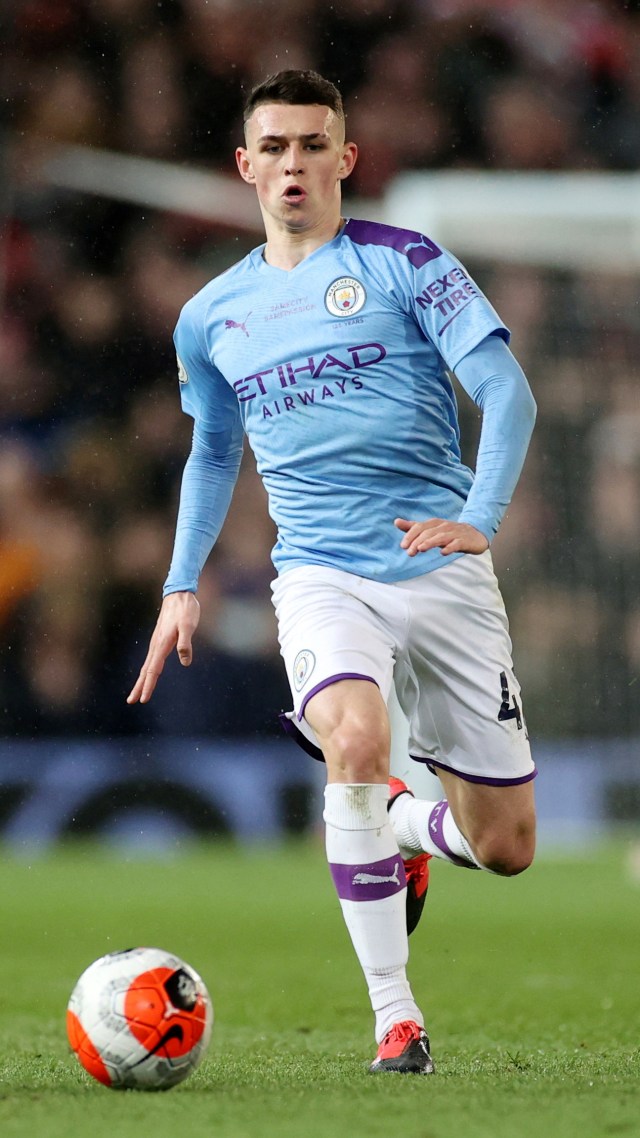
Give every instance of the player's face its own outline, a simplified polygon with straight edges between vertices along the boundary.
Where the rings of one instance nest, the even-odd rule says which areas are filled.
[[[236,155],[239,171],[244,180],[255,185],[267,227],[274,224],[291,232],[305,232],[327,222],[340,219],[340,183],[353,169],[357,154],[356,144],[344,142],[344,124],[330,108],[318,105],[265,104],[257,107],[247,124],[246,133],[246,147],[237,148]]]

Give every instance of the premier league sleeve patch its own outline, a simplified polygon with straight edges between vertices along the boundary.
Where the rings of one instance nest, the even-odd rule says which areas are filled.
[[[350,317],[362,309],[366,300],[366,290],[360,281],[352,277],[342,277],[334,281],[327,289],[324,300],[326,308],[331,315],[339,317]]]
[[[178,380],[180,385],[186,385],[189,381],[188,374],[184,365],[182,361],[177,354],[178,376]]]

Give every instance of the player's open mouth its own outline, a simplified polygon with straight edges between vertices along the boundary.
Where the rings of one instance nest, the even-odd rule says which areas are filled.
[[[282,195],[285,201],[297,204],[305,200],[307,195],[303,188],[297,185],[292,185],[287,188]]]

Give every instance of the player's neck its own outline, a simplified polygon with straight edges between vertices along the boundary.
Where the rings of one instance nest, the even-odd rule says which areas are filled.
[[[344,224],[344,219],[340,216],[337,220],[334,218],[312,229],[298,232],[275,226],[267,226],[267,240],[263,255],[266,262],[272,266],[288,271],[294,268],[319,248],[335,238]]]

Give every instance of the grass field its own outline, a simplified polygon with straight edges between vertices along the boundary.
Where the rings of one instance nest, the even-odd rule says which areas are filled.
[[[624,843],[585,858],[543,856],[525,876],[509,882],[436,864],[425,918],[412,938],[411,979],[427,1017],[439,1073],[432,1079],[368,1075],[365,1068],[373,1053],[370,1013],[362,979],[351,952],[319,844],[307,843],[245,851],[226,845],[189,848],[164,861],[129,859],[92,846],[67,848],[31,862],[5,855],[0,868],[0,1135],[4,1138],[145,1138],[348,1138],[454,1138],[603,1138],[608,1135],[640,1136],[640,887],[627,875]],[[201,1068],[185,1084],[164,1095],[110,1091],[91,1081],[68,1052],[64,1030],[65,1002],[78,975],[95,956],[138,943],[158,944],[180,954],[205,976],[217,1012],[211,1049]]]

